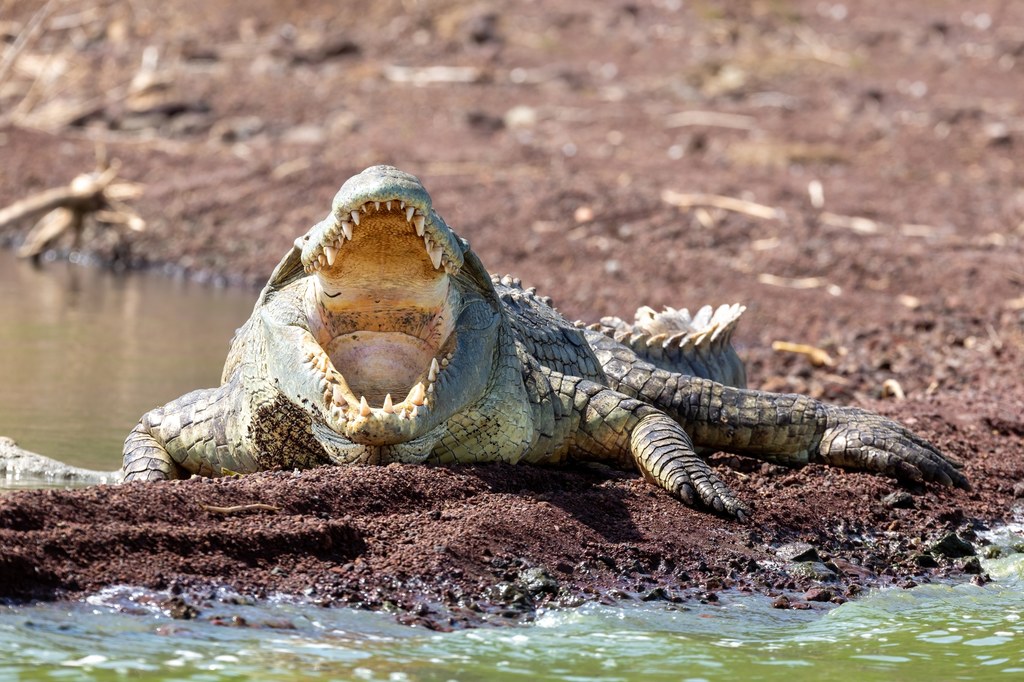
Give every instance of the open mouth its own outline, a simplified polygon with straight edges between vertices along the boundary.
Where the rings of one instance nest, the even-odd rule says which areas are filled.
[[[307,363],[320,374],[324,398],[335,420],[346,423],[346,431],[359,431],[358,425],[369,420],[415,420],[429,410],[435,387],[452,358],[455,344],[455,316],[459,298],[456,288],[450,286],[450,277],[458,274],[462,264],[462,249],[450,229],[426,206],[418,206],[400,199],[367,200],[354,208],[344,207],[323,223],[319,240],[303,248],[303,263],[307,272],[315,276],[307,312],[310,330],[320,347],[307,353]]]

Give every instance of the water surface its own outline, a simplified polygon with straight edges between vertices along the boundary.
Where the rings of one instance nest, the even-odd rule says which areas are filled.
[[[60,262],[37,268],[0,248],[0,435],[11,437],[22,447],[78,466],[109,470],[119,468],[123,439],[145,411],[196,388],[216,386],[234,330],[249,316],[257,295],[256,291],[211,288],[156,274],[117,275],[107,271]]]
[[[888,589],[826,611],[773,610],[767,597],[725,596],[720,605],[587,606],[543,612],[534,625],[438,633],[398,625],[390,616],[344,609],[324,609],[282,600],[240,606],[214,603],[197,621],[173,621],[137,591],[113,588],[80,603],[0,607],[0,679],[126,679],[226,680],[230,679],[443,680],[645,680],[705,681],[720,680],[890,680],[919,681],[1024,679],[1024,558],[1020,554],[985,565],[998,581],[985,585],[927,585],[910,590]],[[230,625],[233,616],[243,618],[247,626]]]

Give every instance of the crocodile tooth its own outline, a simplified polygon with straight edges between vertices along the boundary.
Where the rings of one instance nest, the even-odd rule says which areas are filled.
[[[435,269],[439,269],[441,265],[441,261],[443,254],[441,245],[431,244],[428,250],[429,256]]]
[[[345,404],[348,402],[344,396],[344,392],[341,386],[336,383],[333,388],[332,395],[333,403],[338,405]]]
[[[371,414],[371,410],[366,400],[365,396],[360,397],[360,403],[359,407],[361,416],[366,417]]]
[[[406,203],[404,201],[400,201],[400,209],[404,211],[406,207]]]
[[[380,209],[381,202],[379,201],[375,201],[374,204],[376,210],[379,211]]]
[[[317,255],[317,261],[320,267],[324,267],[326,263],[326,258],[323,253]]]
[[[410,418],[415,419],[418,417],[419,412],[419,408],[418,406],[414,406],[410,412]]]
[[[406,211],[406,218],[407,222],[411,222],[416,209],[412,206],[410,206],[405,209]]]
[[[352,240],[353,236],[353,226],[351,222],[346,221],[342,221],[341,226],[345,239]]]
[[[428,374],[428,381],[432,383],[436,378],[439,371],[439,367],[437,359],[433,358],[431,362],[430,368]]]
[[[383,404],[383,409],[384,413],[389,414],[393,414],[395,411],[390,393],[388,393],[385,398]]]
[[[421,405],[426,395],[426,389],[422,382],[419,382],[411,389],[406,399],[408,401],[416,405]]]
[[[414,217],[412,221],[415,227],[418,236],[423,237],[425,229],[425,217],[418,215]]]
[[[447,356],[441,359],[441,367],[445,368],[449,365],[450,359],[449,361],[449,356]]]
[[[385,203],[387,211],[389,211],[390,213],[392,206],[392,201],[389,200],[385,202]]]
[[[337,250],[334,246],[325,245],[323,248],[327,263],[329,266],[333,266],[337,255]]]
[[[360,223],[360,214],[358,210],[353,210],[350,214],[352,218],[352,221],[357,227]]]

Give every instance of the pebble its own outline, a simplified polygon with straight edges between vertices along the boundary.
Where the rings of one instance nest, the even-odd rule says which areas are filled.
[[[783,560],[793,562],[820,562],[821,558],[817,550],[813,545],[803,542],[793,542],[781,546],[776,549],[776,555]]]
[[[952,532],[947,534],[930,546],[928,552],[935,556],[942,556],[948,558],[959,558],[969,556],[974,556],[976,553],[973,545],[955,533]]]

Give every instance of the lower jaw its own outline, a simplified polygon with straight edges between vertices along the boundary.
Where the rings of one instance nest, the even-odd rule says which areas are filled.
[[[436,347],[416,337],[400,332],[353,332],[335,338],[324,348],[333,365],[344,377],[351,392],[349,399],[361,400],[364,396],[370,406],[383,406],[388,396],[396,403],[415,403],[413,392],[417,384],[426,380],[431,364],[437,353]]]

